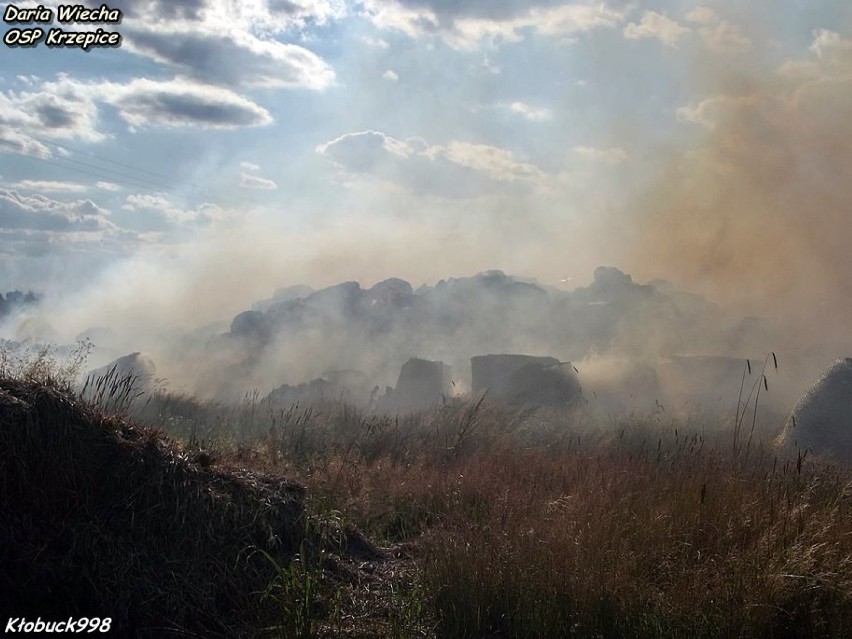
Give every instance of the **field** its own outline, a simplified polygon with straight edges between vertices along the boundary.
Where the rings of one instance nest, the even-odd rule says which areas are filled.
[[[690,419],[659,414],[603,418],[581,410],[513,409],[495,402],[454,399],[410,416],[375,415],[335,401],[312,407],[274,407],[249,396],[240,406],[226,406],[167,393],[133,399],[116,380],[98,396],[82,402],[42,369],[5,371],[0,396],[34,396],[51,387],[84,415],[143,432],[193,477],[230,478],[246,502],[260,500],[250,519],[256,523],[271,496],[256,487],[266,479],[284,477],[299,495],[301,510],[291,510],[287,540],[262,540],[258,534],[231,535],[232,547],[207,550],[202,563],[210,574],[180,575],[180,562],[160,585],[165,599],[184,602],[181,619],[155,618],[173,608],[154,602],[151,614],[130,614],[127,628],[143,636],[158,636],[151,628],[168,629],[173,636],[344,637],[843,637],[852,624],[852,473],[803,453],[777,455],[770,445],[777,425],[757,425],[752,437],[735,439],[734,415]],[[93,601],[127,600],[139,583],[163,577],[169,570],[153,573],[144,554],[113,562],[123,579],[109,582],[88,577]],[[0,404],[0,469],[8,474],[28,439],[13,435],[8,402]],[[219,529],[187,520],[176,513],[157,515],[157,535],[220,535]],[[242,592],[226,592],[229,601],[210,607],[185,589],[207,578]],[[179,505],[184,484],[162,474],[138,479],[144,490],[164,492],[155,481],[173,481]],[[236,564],[237,577],[222,568],[235,558],[250,556],[254,565]],[[65,610],[55,602],[57,612],[107,616],[111,611]],[[89,533],[115,537],[116,531],[92,525]],[[73,583],[74,552],[64,567]],[[11,550],[0,564],[8,580]],[[196,517],[203,516],[190,499],[186,507]],[[96,547],[111,549],[109,538]]]

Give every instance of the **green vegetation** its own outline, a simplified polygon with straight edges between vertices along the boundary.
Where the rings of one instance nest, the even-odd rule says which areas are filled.
[[[765,444],[776,434],[749,421],[743,438],[741,411],[712,423],[654,415],[604,424],[581,411],[511,410],[495,403],[454,401],[407,417],[373,415],[342,404],[279,408],[252,399],[232,408],[163,392],[127,407],[133,421],[169,432],[175,440],[144,436],[164,447],[175,471],[130,475],[99,497],[132,506],[119,517],[152,516],[159,504],[172,513],[144,530],[165,553],[177,546],[204,559],[178,564],[157,575],[164,599],[182,597],[183,613],[172,625],[211,636],[241,627],[245,636],[296,637],[741,637],[843,637],[852,624],[852,473],[806,456],[778,457]],[[0,470],[8,476],[27,443],[12,432],[38,423],[42,429],[62,430],[61,393],[24,427],[2,398],[42,394],[51,381],[24,381],[6,375],[0,382]],[[131,429],[130,423],[83,404],[62,446],[74,447],[74,484],[42,490],[42,500],[69,499],[103,460],[84,451],[97,445],[85,429]],[[90,572],[85,577],[91,592],[125,592],[152,578],[146,571],[156,554],[140,549],[112,559],[121,583]],[[232,502],[249,520],[193,502],[189,488],[217,478],[232,485]],[[304,485],[303,510],[277,511],[280,520],[269,520],[276,476]],[[83,505],[72,523],[95,537],[118,534],[98,509]],[[38,459],[63,477],[72,462],[59,448]],[[219,610],[204,603],[206,584],[216,582],[219,595],[239,598]],[[31,544],[50,544],[48,531],[33,528]],[[147,602],[133,600],[126,610],[145,616]],[[226,535],[217,523],[247,531],[245,536]],[[148,450],[125,435],[130,453]],[[58,576],[67,565],[34,568]]]

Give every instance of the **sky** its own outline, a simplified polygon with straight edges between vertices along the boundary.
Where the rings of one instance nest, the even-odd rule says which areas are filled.
[[[121,24],[47,25],[69,31],[101,28],[122,34],[121,47],[96,49],[0,46],[0,290],[31,289],[74,300],[61,308],[80,330],[95,320],[80,308],[93,309],[108,321],[146,318],[189,326],[228,317],[281,287],[304,283],[317,287],[353,279],[365,285],[396,276],[418,284],[494,269],[570,288],[588,283],[596,265],[614,265],[643,281],[662,277],[721,302],[741,304],[746,312],[795,314],[805,320],[841,325],[852,296],[852,219],[852,6],[845,0],[661,1],[457,0],[150,0],[108,3],[122,12]]]

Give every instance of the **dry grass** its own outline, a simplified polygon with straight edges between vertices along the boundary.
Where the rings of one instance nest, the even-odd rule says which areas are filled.
[[[757,426],[743,438],[741,413],[715,422],[634,416],[606,425],[579,411],[517,410],[495,404],[455,401],[406,417],[372,415],[342,404],[281,408],[248,399],[242,406],[227,407],[163,393],[130,407],[137,420],[166,429],[183,440],[193,459],[152,433],[128,435],[126,423],[88,408],[84,412],[48,387],[19,382],[3,387],[1,456],[3,504],[27,504],[27,522],[11,507],[3,515],[0,533],[12,539],[0,561],[7,584],[26,585],[17,601],[43,606],[59,592],[84,607],[95,593],[114,592],[108,612],[136,623],[168,623],[203,634],[346,637],[843,637],[852,624],[852,473],[810,458],[779,459],[764,445],[775,433]],[[302,501],[276,503],[269,482],[283,474],[306,486],[305,515],[280,511]],[[61,580],[85,564],[90,588],[72,590]],[[157,598],[155,584],[170,584],[168,599]],[[358,533],[359,529],[386,549],[379,552]],[[283,518],[301,529],[274,527]],[[252,468],[256,473],[225,471],[225,467]],[[139,528],[140,513],[155,521]],[[201,443],[216,450],[197,453]]]
[[[293,412],[282,420],[255,410],[257,438],[251,446],[236,446],[230,454],[267,470],[285,469],[307,484],[310,508],[352,522],[381,544],[411,543],[417,550],[419,572],[413,581],[426,609],[414,637],[434,632],[445,637],[679,637],[683,636],[764,637],[844,636],[852,623],[852,476],[847,470],[807,458],[778,459],[764,444],[774,433],[749,426],[747,445],[731,446],[740,421],[694,422],[657,416],[625,418],[622,423],[600,424],[582,412],[518,411],[497,405],[452,403],[400,419],[364,414],[340,404]]]
[[[287,562],[305,536],[302,487],[288,481],[251,472],[212,468],[156,431],[143,430],[80,401],[67,390],[50,383],[0,378],[0,609],[0,614],[58,619],[73,616],[113,617],[113,628],[124,635],[155,636],[197,634],[204,636],[243,636],[277,614],[277,606],[262,605],[256,593],[266,587],[275,573],[258,550]]]
[[[840,477],[809,468],[804,476],[789,466],[772,473],[764,463],[749,467],[734,467],[725,459],[703,452],[700,458],[671,460],[603,453],[593,456],[506,451],[460,468],[446,517],[426,536],[425,573],[447,636],[561,637],[570,629],[576,636],[843,636],[852,623],[852,527]]]

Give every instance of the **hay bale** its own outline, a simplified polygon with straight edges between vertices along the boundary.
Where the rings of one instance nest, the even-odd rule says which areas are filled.
[[[93,378],[105,376],[112,373],[121,379],[129,376],[138,379],[141,384],[146,385],[153,381],[156,371],[156,366],[151,358],[139,352],[135,352],[119,358],[102,367],[93,370],[88,373],[88,377]]]
[[[847,462],[852,462],[852,357],[836,360],[799,400],[776,443],[780,447],[785,450],[810,450],[816,454],[830,457]]]
[[[579,380],[571,364],[558,363],[554,365],[548,365],[537,362],[531,362],[512,373],[506,380],[501,397],[508,403],[556,407],[574,405],[582,399],[582,392]]]
[[[259,602],[259,594],[276,574],[270,562],[254,549],[263,549],[285,565],[304,537],[302,487],[275,477],[213,467],[181,450],[159,432],[140,429],[118,417],[107,415],[58,387],[0,377],[0,614],[58,619],[85,616],[112,617],[115,636],[164,636],[166,629],[203,636],[248,636],[275,614]]]
[[[380,409],[405,411],[421,409],[441,402],[443,397],[449,396],[451,379],[451,368],[442,362],[415,358],[410,358],[401,368],[396,387],[385,395],[380,403]]]
[[[472,389],[475,394],[487,391],[493,396],[501,396],[504,392],[507,381],[512,374],[529,364],[537,364],[543,366],[558,366],[560,361],[552,357],[543,357],[519,354],[492,354],[471,357],[472,383]]]

